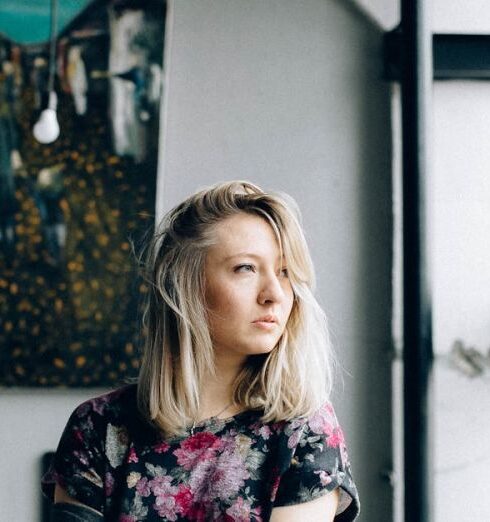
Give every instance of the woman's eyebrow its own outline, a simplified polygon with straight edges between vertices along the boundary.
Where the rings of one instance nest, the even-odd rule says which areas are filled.
[[[263,256],[249,252],[241,252],[239,253],[230,255],[224,258],[224,261],[227,261],[236,257],[248,257],[260,260],[264,258],[264,256]],[[281,257],[280,254],[277,258],[277,262],[281,261]]]

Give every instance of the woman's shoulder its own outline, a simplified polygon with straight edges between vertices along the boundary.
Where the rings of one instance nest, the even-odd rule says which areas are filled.
[[[343,442],[343,435],[337,419],[333,405],[329,400],[325,400],[311,411],[288,419],[276,422],[263,424],[263,430],[268,429],[282,437],[286,442],[289,449],[294,449],[306,436],[321,436],[327,439],[330,445],[337,445]]]
[[[325,424],[336,424],[337,420],[334,408],[330,400],[325,399],[316,406],[314,406],[309,412],[288,417],[285,419],[271,423],[276,428],[280,428],[285,431],[294,430],[308,426],[315,430],[322,430],[325,426]]]
[[[122,422],[125,417],[132,416],[134,408],[136,408],[136,384],[129,384],[99,395],[89,399],[77,406],[72,415],[73,416],[80,419],[89,417],[94,420],[109,422]]]

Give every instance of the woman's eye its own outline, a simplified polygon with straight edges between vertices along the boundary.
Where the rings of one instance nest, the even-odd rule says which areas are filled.
[[[288,269],[286,268],[282,268],[280,272],[281,276],[284,277],[288,277]]]
[[[242,264],[235,267],[235,272],[254,272],[255,270],[255,269],[254,265],[248,264]]]

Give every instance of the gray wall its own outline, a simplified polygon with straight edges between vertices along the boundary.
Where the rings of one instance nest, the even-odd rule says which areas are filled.
[[[392,490],[380,474],[391,467],[391,406],[390,349],[392,229],[390,95],[388,85],[381,80],[381,31],[346,3],[333,0],[190,0],[173,2],[170,7],[167,58],[165,129],[162,138],[158,208],[163,212],[200,187],[225,179],[248,179],[268,188],[282,190],[294,195],[303,211],[305,226],[318,273],[318,295],[330,319],[334,340],[345,372],[335,397],[338,413],[344,426],[363,505],[362,521],[392,521]]]

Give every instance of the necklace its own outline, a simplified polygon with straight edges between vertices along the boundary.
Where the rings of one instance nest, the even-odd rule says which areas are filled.
[[[209,422],[212,421],[217,420],[217,417],[223,413],[225,411],[231,406],[233,405],[234,401],[232,401],[224,407],[220,412],[206,420]],[[191,427],[190,430],[191,435],[194,435],[194,431],[197,424],[195,418]]]

